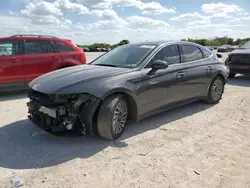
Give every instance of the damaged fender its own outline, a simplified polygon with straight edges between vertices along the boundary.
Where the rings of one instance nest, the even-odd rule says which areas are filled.
[[[95,135],[97,131],[93,128],[95,127],[93,119],[97,109],[101,101],[102,100],[98,98],[90,95],[89,96],[88,98],[79,98],[77,102],[75,104],[79,118],[82,124],[81,127],[78,127],[82,133],[82,128],[86,128],[86,134],[91,135]]]
[[[67,130],[71,130],[75,129],[83,134],[88,134],[93,135],[94,133],[93,127],[94,127],[93,123],[93,119],[96,111],[101,99],[89,94],[65,95],[59,95],[55,94],[55,95],[41,93],[36,91],[33,91],[28,94],[30,100],[27,104],[29,111],[27,112],[31,115],[28,116],[31,121],[43,129],[54,132],[59,132]]]

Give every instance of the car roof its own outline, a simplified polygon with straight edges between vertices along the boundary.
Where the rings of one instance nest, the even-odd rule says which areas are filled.
[[[136,45],[156,45],[156,46],[164,44],[174,42],[172,41],[145,41],[143,42],[131,43],[133,46],[133,44]]]
[[[184,41],[172,40],[170,41],[150,41],[140,42],[134,43],[130,43],[130,45],[151,45],[160,46],[168,44],[189,44],[198,46],[202,46],[196,43]]]
[[[68,39],[64,39],[52,36],[44,35],[14,35],[12,36],[0,38],[0,40],[6,40],[21,39],[37,40],[51,40],[62,41],[66,41],[70,42],[72,41]]]

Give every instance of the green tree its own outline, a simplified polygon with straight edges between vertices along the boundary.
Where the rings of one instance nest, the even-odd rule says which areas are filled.
[[[109,48],[112,46],[110,44],[104,43],[95,43],[90,45],[89,44],[89,48]]]
[[[131,43],[128,41],[130,40],[123,40],[119,42],[119,45],[123,45]]]

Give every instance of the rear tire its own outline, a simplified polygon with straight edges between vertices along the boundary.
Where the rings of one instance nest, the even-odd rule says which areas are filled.
[[[235,77],[236,75],[236,73],[229,73],[229,76],[227,76],[231,79]]]
[[[100,107],[98,114],[97,121],[97,127],[99,135],[104,138],[109,140],[113,140],[119,138],[125,130],[125,126],[127,121],[128,113],[128,107],[127,103],[125,99],[122,95],[113,95],[104,100]]]
[[[224,87],[225,83],[222,77],[218,76],[216,76],[211,83],[208,93],[207,98],[205,101],[210,104],[214,104],[219,102],[224,92]]]

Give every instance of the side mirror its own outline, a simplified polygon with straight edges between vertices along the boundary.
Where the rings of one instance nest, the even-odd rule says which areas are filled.
[[[148,74],[153,74],[158,70],[162,69],[166,69],[168,67],[168,63],[166,61],[160,60],[156,60],[152,63],[151,68],[153,69],[150,70]]]
[[[157,71],[155,70],[166,69],[168,67],[168,63],[165,61],[161,60],[157,60],[153,62],[151,66],[153,70],[154,70]]]

